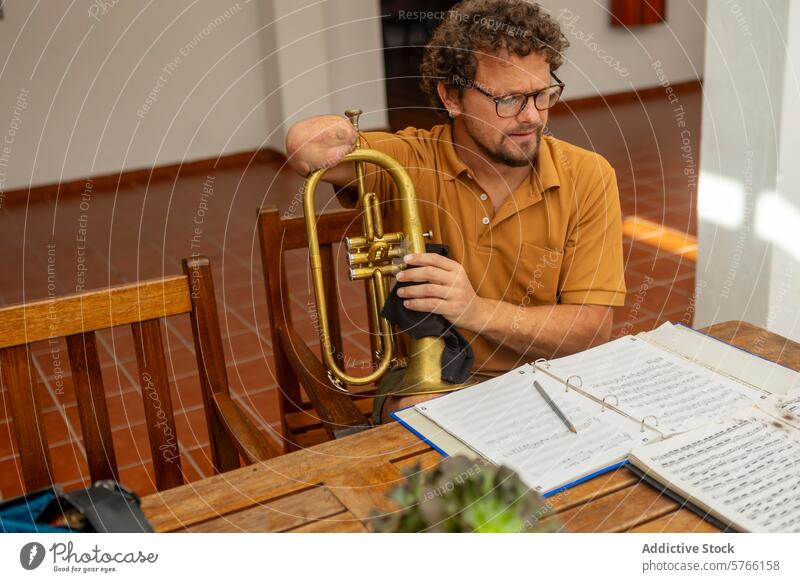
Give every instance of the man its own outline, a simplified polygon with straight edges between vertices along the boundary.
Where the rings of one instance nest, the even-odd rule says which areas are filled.
[[[418,268],[403,270],[397,280],[419,283],[399,291],[407,309],[441,314],[469,340],[475,354],[474,373],[496,374],[537,358],[570,354],[609,340],[613,307],[625,304],[619,200],[614,171],[602,157],[544,134],[549,108],[557,102],[563,87],[555,75],[568,45],[558,26],[538,5],[522,0],[464,0],[453,9],[438,27],[423,56],[421,85],[436,107],[447,111],[448,121],[427,131],[409,128],[397,133],[363,132],[362,145],[384,151],[405,166],[415,184],[423,227],[433,229],[434,241],[449,245],[450,259],[431,253],[407,256],[405,262]],[[353,164],[335,166],[356,145],[357,135],[347,119],[337,116],[320,116],[298,122],[289,129],[286,141],[289,163],[302,176],[320,167],[330,168],[323,178],[339,187],[351,187],[356,177]],[[391,202],[397,192],[385,172],[374,172],[367,180],[367,187]],[[418,395],[393,399],[387,409],[397,409],[431,397]],[[353,204],[343,189],[339,199]]]

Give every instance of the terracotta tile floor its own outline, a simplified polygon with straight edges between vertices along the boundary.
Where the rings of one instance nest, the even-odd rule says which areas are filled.
[[[0,239],[5,267],[0,272],[0,305],[48,297],[48,244],[55,248],[55,293],[73,292],[79,277],[76,240],[81,214],[86,214],[86,289],[180,272],[180,259],[196,251],[209,256],[213,263],[232,389],[239,401],[264,427],[277,425],[277,397],[255,225],[255,208],[269,204],[297,214],[302,180],[273,162],[254,161],[250,164],[154,182],[133,181],[105,191],[96,190],[82,202],[80,195],[25,201],[6,199],[0,213]],[[699,146],[700,90],[677,92],[685,115],[680,119],[664,95],[636,102],[554,116],[550,125],[555,135],[604,154],[616,169],[624,216],[628,219],[625,242],[626,278],[629,290],[627,305],[616,309],[615,335],[640,332],[667,320],[691,323],[694,286],[693,236],[696,231],[694,185],[691,176]],[[154,490],[139,391],[135,383],[135,360],[127,328],[99,334],[107,392],[122,480],[143,495]],[[53,451],[55,479],[70,488],[86,483],[86,465],[70,378],[57,378],[51,346],[41,345],[34,352],[40,395],[46,414],[46,429]],[[166,338],[174,380],[173,395],[187,481],[212,475],[188,322],[168,322]],[[360,288],[346,284],[342,310],[347,345],[355,359],[366,357],[365,314]],[[7,401],[4,397],[0,401],[0,496],[9,497],[21,492]],[[317,339],[307,311],[310,298],[304,255],[300,252],[289,268],[296,316],[308,341]],[[195,218],[202,219],[202,234],[195,248],[191,244]],[[200,206],[204,182],[214,188],[206,210]],[[66,368],[66,350],[61,344],[56,351]]]

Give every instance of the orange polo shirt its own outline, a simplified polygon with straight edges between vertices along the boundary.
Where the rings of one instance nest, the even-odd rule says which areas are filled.
[[[615,173],[607,161],[599,155],[549,136],[543,136],[533,172],[503,203],[496,213],[491,201],[457,153],[450,124],[434,126],[430,131],[408,128],[397,133],[367,132],[362,134],[364,146],[386,152],[406,168],[415,186],[422,226],[433,231],[432,241],[448,245],[451,258],[462,264],[478,296],[503,301],[518,306],[521,318],[527,306],[561,304],[589,304],[619,306],[624,305],[625,289],[622,254],[621,215]],[[507,371],[521,364],[525,359],[513,350],[472,332],[458,328],[471,344],[475,354],[473,371],[490,374]],[[373,166],[366,166],[366,187],[386,202],[388,226],[396,226],[399,213],[394,206],[397,190],[388,172],[375,172]],[[353,201],[344,189],[338,197],[345,206],[352,206]]]

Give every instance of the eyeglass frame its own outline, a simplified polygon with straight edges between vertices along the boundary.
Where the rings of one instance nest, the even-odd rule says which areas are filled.
[[[483,89],[473,80],[469,80],[466,84],[467,88],[472,88],[495,102],[495,109],[497,116],[503,119],[507,119],[517,116],[525,110],[531,97],[533,98],[534,107],[539,111],[543,111],[548,110],[554,106],[558,101],[548,108],[540,109],[536,104],[536,97],[540,94],[555,87],[560,87],[559,100],[565,88],[565,83],[558,78],[555,73],[551,71],[550,74],[557,83],[536,91],[529,93],[512,93],[499,97],[495,96]],[[523,96],[525,98],[519,110],[514,115],[506,116],[501,116],[498,111],[500,101],[512,96]]]

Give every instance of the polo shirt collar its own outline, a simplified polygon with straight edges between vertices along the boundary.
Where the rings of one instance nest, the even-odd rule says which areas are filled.
[[[534,166],[534,170],[530,175],[531,194],[538,200],[543,192],[555,187],[560,187],[560,182],[558,172],[554,162],[551,150],[551,143],[547,136],[543,136],[540,144],[539,151]],[[452,125],[448,123],[443,129],[441,136],[441,142],[444,165],[444,179],[453,181],[469,169],[457,154],[453,141],[452,130]]]
[[[559,174],[553,156],[552,148],[553,144],[551,140],[548,136],[543,135],[540,144],[538,153],[534,167],[535,171],[531,173],[531,183],[534,192],[542,193],[552,188],[556,188],[560,187],[560,183]]]
[[[446,122],[441,134],[441,143],[444,165],[444,179],[451,181],[455,180],[463,173],[467,172],[469,169],[457,154],[453,141],[452,128],[452,124]]]

